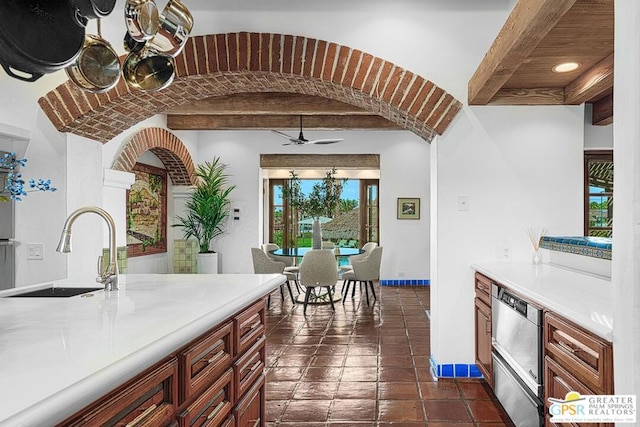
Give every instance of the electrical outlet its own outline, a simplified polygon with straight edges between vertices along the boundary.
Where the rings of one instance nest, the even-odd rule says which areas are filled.
[[[508,244],[499,244],[497,247],[497,258],[500,260],[510,260],[512,256],[512,250],[510,245]]]
[[[43,260],[44,246],[45,245],[41,243],[37,243],[35,244],[27,244],[27,260]]]

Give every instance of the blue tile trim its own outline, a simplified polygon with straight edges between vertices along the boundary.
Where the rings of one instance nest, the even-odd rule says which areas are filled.
[[[430,280],[428,279],[380,279],[380,286],[430,286]]]
[[[481,372],[475,364],[438,364],[432,354],[430,360],[431,369],[434,375],[439,378],[483,378]]]
[[[608,260],[612,260],[612,239],[603,237],[581,236],[576,237],[566,236],[543,236],[540,243],[540,248],[592,257]]]

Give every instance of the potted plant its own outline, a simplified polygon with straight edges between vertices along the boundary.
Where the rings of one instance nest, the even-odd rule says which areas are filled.
[[[198,240],[199,250],[197,261],[197,268],[199,273],[217,273],[218,265],[217,253],[210,248],[211,240],[224,233],[224,224],[230,213],[230,194],[236,187],[227,185],[228,176],[224,173],[226,165],[221,163],[218,156],[211,162],[206,162],[196,167],[196,175],[198,182],[185,205],[187,213],[184,217],[176,216],[177,223],[172,226],[183,228],[184,239],[194,238]]]
[[[320,249],[322,244],[322,238],[320,220],[321,215],[332,218],[339,207],[343,185],[348,179],[339,179],[334,176],[338,173],[333,167],[331,170],[326,172],[324,177],[320,182],[315,184],[309,194],[305,195],[301,187],[301,183],[299,178],[295,171],[290,171],[290,178],[288,183],[283,190],[283,198],[286,199],[291,207],[297,210],[299,216],[313,218],[312,229],[312,245],[313,249]]]

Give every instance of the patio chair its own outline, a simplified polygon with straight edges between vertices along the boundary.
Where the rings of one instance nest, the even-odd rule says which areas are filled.
[[[366,242],[363,246],[364,253],[350,256],[349,259],[350,264],[345,265],[340,267],[341,272],[345,272],[353,269],[353,266],[351,264],[354,261],[363,259],[368,256],[372,249],[379,245],[375,242]]]
[[[355,295],[355,282],[359,282],[364,285],[366,295],[367,305],[369,305],[369,287],[371,290],[374,300],[377,300],[373,284],[374,279],[379,281],[382,252],[384,247],[376,246],[370,251],[369,255],[362,259],[353,261],[353,269],[342,274],[344,280],[343,293],[343,305],[346,300],[350,285],[353,284],[352,295],[353,299]]]
[[[303,313],[306,315],[306,310],[310,297],[314,293],[316,288],[326,288],[328,298],[332,308],[335,312],[335,307],[333,301],[333,289],[338,279],[338,272],[336,266],[336,259],[332,250],[316,249],[318,250],[310,250],[306,252],[300,265],[299,276],[300,283],[306,288]]]
[[[258,248],[251,248],[254,271],[255,274],[284,274],[286,278],[285,282],[281,284],[280,289],[281,298],[284,302],[284,292],[283,288],[286,284],[290,295],[292,303],[295,304],[295,302],[289,281],[296,276],[285,271],[285,266],[283,262],[275,261],[268,257],[262,249]],[[269,307],[270,303],[270,295],[269,293],[267,306]]]

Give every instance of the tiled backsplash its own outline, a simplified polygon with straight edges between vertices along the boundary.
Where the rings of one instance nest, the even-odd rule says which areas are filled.
[[[380,279],[380,286],[430,286],[430,280],[428,279]]]
[[[603,259],[611,260],[612,252],[612,238],[600,237],[580,236],[576,237],[566,236],[542,236],[540,248],[563,252]]]
[[[198,245],[196,240],[175,239],[174,242],[174,248],[173,263],[174,273],[179,274],[186,274],[197,273],[196,258],[198,251]]]
[[[117,247],[117,260],[118,270],[121,275],[127,273],[128,262],[127,251],[127,246]],[[109,261],[109,248],[103,248],[102,258],[103,270],[106,268]]]

